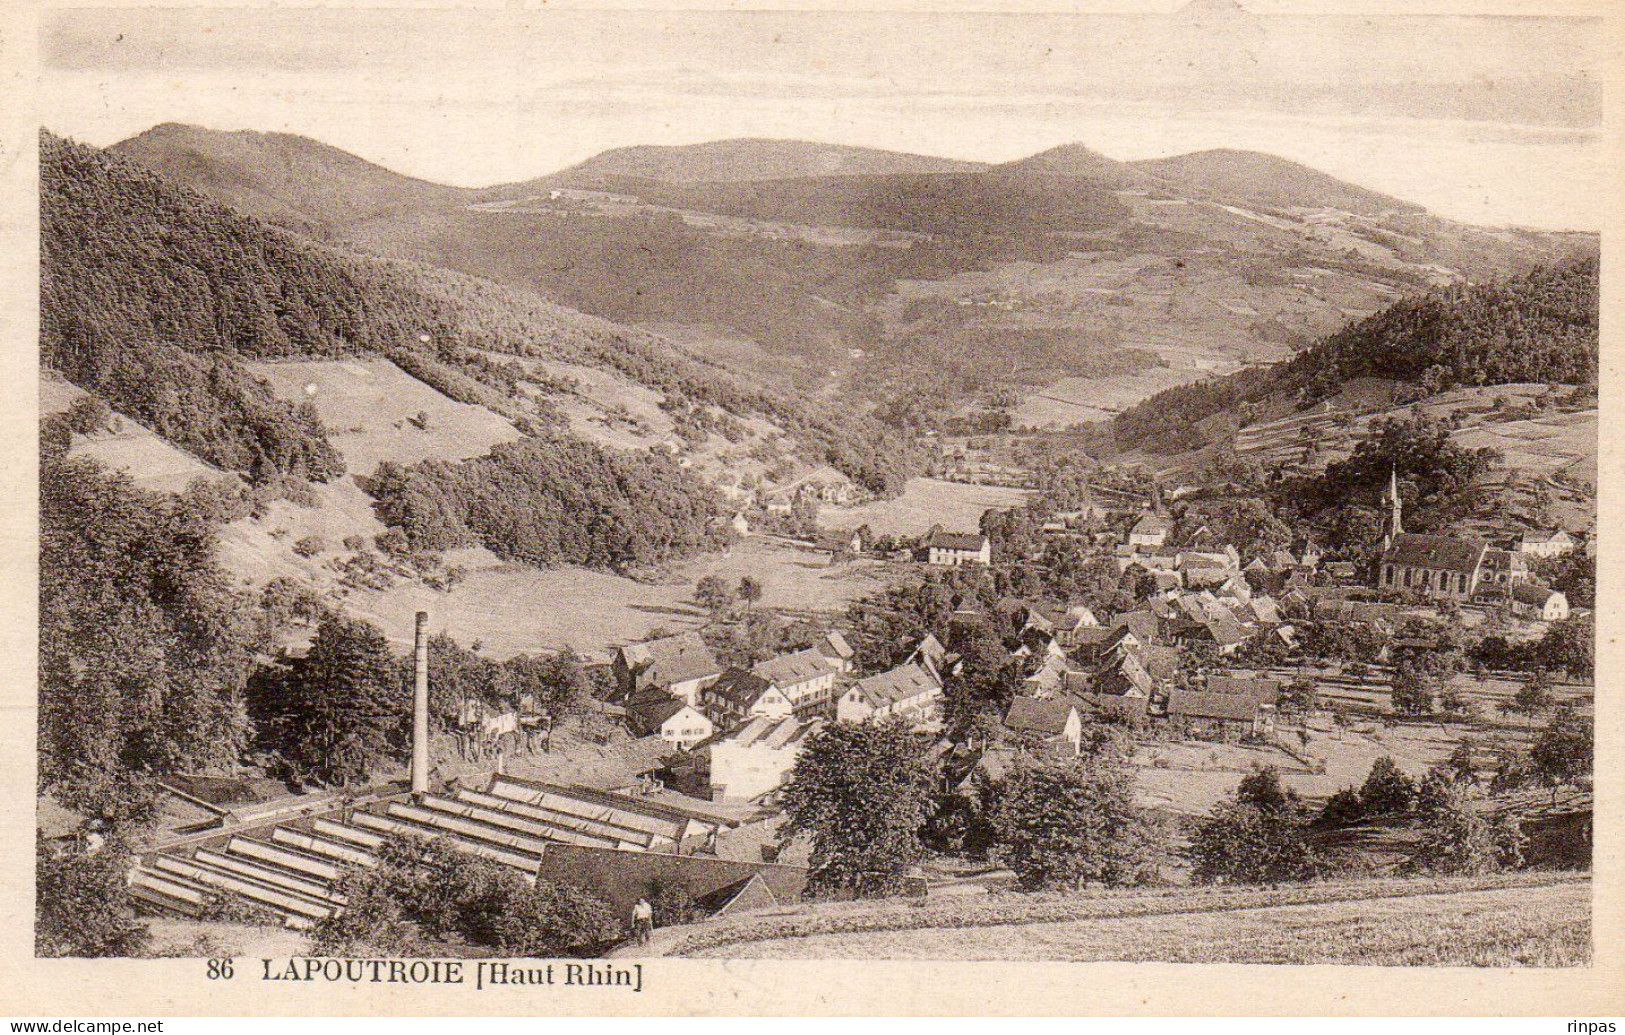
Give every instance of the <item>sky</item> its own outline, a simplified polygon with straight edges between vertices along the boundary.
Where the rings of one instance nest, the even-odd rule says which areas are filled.
[[[743,136],[799,138],[986,161],[1005,161],[1073,141],[1126,160],[1221,147],[1269,151],[1470,223],[1595,230],[1603,218],[1602,72],[1607,62],[1600,21],[1587,17],[1313,15],[1285,0],[1254,0],[1245,11],[1230,0],[1200,0],[1184,10],[1146,0],[1105,0],[1113,14],[545,9],[386,10],[78,9],[51,14],[41,30],[41,98],[47,127],[92,144],[108,145],[161,122],[304,134],[406,174],[467,187],[530,179],[622,145],[689,143]]]

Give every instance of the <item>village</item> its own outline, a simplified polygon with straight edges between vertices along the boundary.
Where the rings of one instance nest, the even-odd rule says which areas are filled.
[[[288,796],[271,780],[257,793],[206,782],[170,787],[173,824],[149,844],[131,878],[131,894],[156,916],[200,917],[224,894],[297,930],[310,929],[345,908],[335,886],[346,866],[375,866],[389,838],[426,836],[526,875],[585,887],[623,915],[654,889],[682,888],[686,919],[716,918],[800,901],[809,883],[807,845],[780,840],[781,796],[808,744],[831,724],[898,724],[917,733],[941,771],[940,796],[969,798],[1025,760],[1064,765],[1087,754],[1103,729],[1129,740],[1142,805],[1174,817],[1201,818],[1264,767],[1312,805],[1361,782],[1379,758],[1396,759],[1417,778],[1472,739],[1518,742],[1532,736],[1534,717],[1513,703],[1526,674],[1471,649],[1459,673],[1428,659],[1463,655],[1463,635],[1541,647],[1585,612],[1535,577],[1537,567],[1595,547],[1563,530],[1531,529],[1504,541],[1407,532],[1397,475],[1380,497],[1381,535],[1361,560],[1331,555],[1306,536],[1251,554],[1219,535],[1187,498],[1170,504],[1155,478],[1140,495],[1104,486],[1070,509],[994,508],[973,529],[933,527],[921,536],[874,536],[868,528],[808,528],[780,536],[832,568],[859,563],[884,565],[895,593],[938,593],[932,619],[898,623],[885,594],[857,603],[844,615],[785,618],[754,607],[759,584],[699,586],[712,619],[700,628],[616,646],[596,673],[578,732],[557,729],[527,701],[464,700],[449,726],[416,712],[410,780]],[[1040,602],[1002,591],[1060,558],[1089,571],[1111,592],[1086,600]],[[910,877],[921,894],[977,894],[999,886],[996,867],[967,882],[965,863],[941,856]],[[1552,697],[1589,709],[1589,663],[1557,661]],[[1007,691],[968,702],[971,669],[1000,671]],[[739,628],[769,628],[788,649],[738,648]],[[1424,702],[1401,699],[1406,672],[1436,669]],[[430,673],[422,613],[416,641],[418,695],[426,702]],[[1589,825],[1589,793],[1566,798],[1560,823]],[[828,501],[827,487],[807,482],[780,513]]]

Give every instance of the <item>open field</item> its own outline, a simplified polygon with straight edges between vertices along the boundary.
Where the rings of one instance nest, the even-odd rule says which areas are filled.
[[[429,610],[433,631],[448,631],[464,644],[480,640],[486,655],[499,658],[516,653],[572,647],[590,658],[605,659],[613,647],[644,638],[660,628],[672,633],[700,626],[709,618],[692,600],[695,581],[711,573],[734,583],[746,573],[764,582],[765,593],[758,606],[802,612],[835,612],[884,583],[885,566],[862,562],[830,568],[827,556],[760,536],[746,540],[727,554],[705,555],[678,566],[665,581],[647,582],[576,568],[541,570],[460,556],[462,551],[447,555],[447,564],[470,562],[465,581],[446,594],[420,584],[403,582],[385,591],[354,590],[346,602],[348,610],[378,623],[395,642],[408,642],[415,610]]]
[[[929,478],[915,478],[908,482],[903,493],[894,499],[845,508],[823,507],[819,523],[830,528],[854,528],[867,523],[876,535],[921,535],[939,522],[947,531],[971,532],[978,529],[982,514],[989,508],[1019,506],[1032,494],[1027,490],[997,486],[972,485]]]
[[[1505,885],[1437,880],[1377,882],[1364,889],[1357,883],[1255,891],[1250,894],[1192,892],[1079,900],[1076,919],[1045,922],[961,925],[948,922],[906,930],[877,930],[733,941],[689,954],[738,958],[1143,961],[1225,963],[1496,966],[1572,966],[1588,964],[1591,955],[1590,880],[1577,876],[1528,877]]]
[[[246,364],[251,371],[268,382],[279,397],[295,402],[309,401],[317,410],[352,474],[368,475],[385,459],[408,464],[430,459],[458,460],[481,455],[500,443],[516,440],[521,435],[507,420],[482,407],[454,401],[384,359],[307,361]]]
[[[109,469],[127,472],[140,487],[159,491],[178,492],[197,477],[219,476],[222,472],[169,443],[141,424],[126,416],[117,415],[117,429],[88,436],[75,435],[70,454],[91,458]],[[42,377],[40,384],[40,413],[45,415],[63,412],[87,393],[67,381]]]
[[[1037,429],[1064,428],[1075,424],[1105,420],[1140,401],[1166,389],[1199,380],[1211,374],[1230,372],[1234,365],[1217,370],[1191,366],[1171,366],[1153,367],[1137,373],[1098,377],[1069,377],[1047,386],[1026,392],[1012,414],[1014,427]]]

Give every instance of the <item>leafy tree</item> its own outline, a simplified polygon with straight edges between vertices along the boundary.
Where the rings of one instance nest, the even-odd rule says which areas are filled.
[[[1536,782],[1551,789],[1555,803],[1557,789],[1563,786],[1574,786],[1590,779],[1593,769],[1594,747],[1593,721],[1579,715],[1566,703],[1557,709],[1548,725],[1539,735],[1529,749],[1530,772]]]
[[[1588,619],[1572,617],[1552,624],[1538,643],[1534,653],[1540,664],[1565,672],[1573,679],[1591,679],[1594,675],[1594,655],[1595,633],[1594,623]]]
[[[268,736],[285,757],[323,779],[340,784],[361,780],[399,749],[398,734],[407,712],[409,697],[397,665],[382,634],[366,621],[328,614],[319,625],[308,653],[279,671],[267,673],[258,696]]]
[[[1284,711],[1301,714],[1305,714],[1315,711],[1319,706],[1318,684],[1313,679],[1298,679],[1289,682],[1282,687],[1279,703]]]
[[[1351,787],[1345,787],[1330,795],[1315,822],[1316,826],[1332,829],[1338,829],[1348,827],[1363,821],[1367,814],[1359,792]]]
[[[1192,881],[1201,884],[1274,884],[1311,879],[1321,866],[1300,817],[1292,809],[1269,809],[1243,801],[1238,798],[1218,805],[1196,831],[1192,839],[1190,853],[1193,864]]]
[[[1416,783],[1388,756],[1382,756],[1374,762],[1359,792],[1362,806],[1366,814],[1374,816],[1401,815],[1408,812],[1416,799]]]
[[[733,594],[720,576],[713,574],[700,577],[695,586],[695,600],[716,618],[726,614],[733,602]]]
[[[956,743],[966,743],[978,739],[986,739],[998,725],[1000,718],[1013,700],[1020,677],[1019,670],[997,636],[978,625],[961,628],[950,640],[950,648],[960,655],[959,665],[944,681],[943,717],[947,736]]]
[[[1552,691],[1552,682],[1546,670],[1540,669],[1530,675],[1515,693],[1510,703],[1510,710],[1526,716],[1536,715],[1551,708],[1554,702]]]
[[[1465,738],[1458,743],[1442,766],[1442,772],[1451,782],[1473,785],[1479,784],[1479,767],[1478,744],[1470,738]]]
[[[1393,710],[1401,715],[1418,716],[1431,714],[1435,710],[1437,693],[1440,683],[1436,676],[1421,666],[1409,663],[1401,663],[1397,667],[1392,680],[1390,697]]]
[[[1133,774],[1123,763],[1092,759],[1065,766],[1042,765],[1023,760],[996,788],[991,817],[995,857],[1011,868],[1024,888],[1075,887],[1091,881],[1115,886],[1147,883],[1155,878],[1154,838],[1144,813],[1133,804]]]
[[[758,578],[747,575],[740,578],[737,589],[737,595],[746,605],[749,610],[764,596],[765,584]]]
[[[1516,820],[1505,813],[1496,816],[1486,815],[1482,798],[1468,784],[1438,783],[1439,793],[1433,797],[1423,818],[1422,835],[1408,863],[1409,868],[1423,872],[1451,875],[1482,875],[1516,867],[1522,864],[1525,839]]]
[[[372,868],[346,866],[334,888],[348,899],[343,913],[320,921],[312,933],[315,950],[332,955],[500,954],[533,957],[564,957],[596,954],[623,931],[607,904],[580,889],[547,881],[529,882],[512,868],[459,851],[445,840],[396,834],[378,849],[379,864]]]
[[[1254,771],[1240,781],[1236,794],[1237,802],[1269,812],[1295,813],[1301,809],[1301,801],[1296,793],[1281,784],[1279,770],[1273,766],[1265,766]]]
[[[41,841],[36,844],[35,954],[50,957],[98,957],[135,955],[147,943],[148,928],[136,918],[126,879],[131,862],[129,853],[121,842],[111,838],[97,851],[88,851],[82,843],[65,848]]]
[[[39,618],[40,778],[68,807],[115,823],[136,820],[150,808],[150,778],[157,773],[235,765],[248,745],[251,728],[241,699],[252,662],[255,632],[246,603],[234,594],[215,556],[215,526],[178,497],[142,491],[125,475],[106,472],[91,460],[45,459],[40,468],[40,613]]]
[[[811,839],[811,872],[807,894],[870,897],[893,895],[902,890],[904,877],[923,855],[920,831],[930,813],[931,797],[937,777],[926,740],[899,722],[832,723],[810,735],[781,794],[786,820],[778,835],[782,845],[803,834]]]

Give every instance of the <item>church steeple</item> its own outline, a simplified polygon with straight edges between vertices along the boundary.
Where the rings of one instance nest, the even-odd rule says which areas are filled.
[[[1397,481],[1397,469],[1391,467],[1389,485],[1384,494],[1384,504],[1387,511],[1384,520],[1383,546],[1385,551],[1391,548],[1396,538],[1403,533],[1402,518],[1402,504]]]

